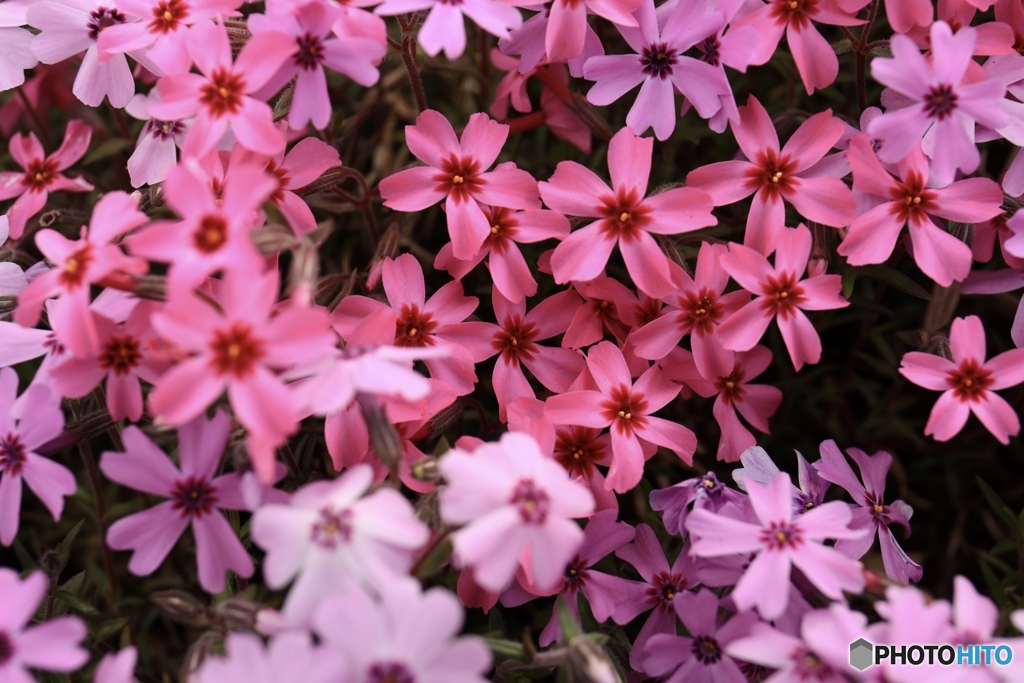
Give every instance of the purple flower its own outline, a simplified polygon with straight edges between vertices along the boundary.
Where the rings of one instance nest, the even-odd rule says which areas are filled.
[[[886,505],[883,498],[886,477],[892,463],[892,456],[882,450],[871,457],[859,449],[849,448],[848,453],[858,465],[864,485],[854,474],[839,448],[833,440],[827,440],[820,445],[821,461],[814,466],[823,478],[844,488],[857,503],[852,514],[851,529],[876,529],[879,540],[884,567],[888,577],[903,583],[919,581],[924,569],[908,557],[897,542],[891,528],[894,523],[904,527],[905,537],[910,535],[910,519],[914,510],[901,499]],[[838,541],[835,546],[837,550],[853,559],[859,559],[870,549],[876,534],[868,534],[858,539]]]
[[[800,515],[821,504],[830,483],[820,476],[818,472],[810,466],[802,454],[796,452],[798,463],[798,473],[799,489],[792,486],[792,497],[795,515]],[[740,489],[747,491],[747,481],[751,480],[766,486],[780,471],[763,448],[755,447],[748,448],[741,456],[741,462],[744,466],[733,471],[733,477]]]
[[[7,683],[24,683],[36,680],[24,670],[30,668],[56,672],[71,672],[83,666],[89,659],[89,653],[78,645],[88,634],[85,624],[76,617],[60,617],[26,628],[48,590],[48,582],[42,571],[33,572],[23,582],[14,570],[0,567],[0,681]]]
[[[704,475],[686,480],[671,487],[650,492],[651,508],[661,513],[665,527],[670,532],[681,536],[686,534],[685,523],[692,502],[693,509],[707,508],[716,513],[724,504],[740,504],[743,498],[742,494],[729,488],[719,481],[713,471]]]
[[[843,591],[860,592],[865,584],[862,566],[821,543],[825,538],[850,539],[862,536],[865,531],[847,528],[851,517],[849,506],[837,501],[819,506],[794,519],[790,476],[780,472],[764,487],[748,479],[748,493],[757,524],[717,515],[709,510],[695,510],[690,514],[686,527],[695,538],[691,552],[700,558],[752,553],[756,554],[731,595],[740,610],[756,607],[763,618],[774,619],[784,613],[789,602],[791,569],[794,564],[812,584],[828,597],[837,600],[842,599]]]
[[[252,560],[220,509],[247,509],[242,493],[238,473],[214,477],[229,436],[232,421],[226,413],[219,410],[209,422],[202,416],[178,428],[180,467],[176,467],[167,455],[134,426],[127,427],[122,434],[126,452],[104,452],[101,458],[100,469],[111,480],[137,490],[170,499],[154,507],[121,519],[109,528],[106,543],[113,549],[134,551],[128,566],[131,572],[140,576],[149,575],[159,567],[190,524],[195,538],[198,575],[201,586],[210,593],[220,593],[225,587],[225,572],[230,570],[243,577],[250,577],[254,570]]]

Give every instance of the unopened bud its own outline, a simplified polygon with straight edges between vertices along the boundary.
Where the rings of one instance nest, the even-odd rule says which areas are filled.
[[[44,552],[39,559],[39,566],[47,575],[51,581],[55,581],[67,564],[68,557],[57,550],[51,549]]]
[[[222,642],[222,637],[214,632],[207,632],[194,642],[187,651],[180,671],[179,680],[189,683],[195,683],[195,674],[216,646]]]
[[[233,631],[240,630],[251,631],[255,629],[258,612],[265,607],[252,601],[236,597],[232,597],[218,604],[214,609],[215,613],[223,619],[228,629]]]
[[[249,232],[250,239],[261,254],[274,254],[292,248],[296,243],[296,237],[290,228],[279,224],[269,224],[254,229]]]
[[[207,606],[187,592],[175,589],[156,592],[150,595],[150,599],[164,615],[179,623],[198,628],[203,628],[211,625]]]
[[[393,470],[397,467],[404,452],[402,440],[393,424],[388,417],[383,404],[375,394],[359,393],[357,399],[369,433],[370,441],[378,457],[385,466]]]
[[[827,273],[828,263],[826,259],[812,255],[808,261],[807,272],[808,277],[816,277]]]
[[[410,472],[414,479],[426,482],[436,483],[440,478],[440,474],[437,463],[437,459],[431,456],[429,456],[414,463],[410,467]]]
[[[292,248],[292,259],[289,277],[289,293],[293,294],[303,289],[309,292],[315,288],[320,269],[318,250],[316,246],[308,240],[304,239]]]
[[[581,635],[573,639],[569,644],[569,649],[565,664],[568,670],[570,680],[576,683],[620,683],[616,668],[603,648],[587,635]]]

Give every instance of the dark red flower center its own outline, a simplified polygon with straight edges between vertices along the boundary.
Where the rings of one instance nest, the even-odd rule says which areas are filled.
[[[217,68],[206,83],[200,87],[200,101],[207,109],[213,118],[219,118],[227,114],[232,115],[238,113],[242,104],[242,99],[246,85],[244,78],[240,75],[223,68]]]
[[[891,190],[890,195],[893,201],[891,208],[892,213],[896,215],[900,221],[908,221],[913,225],[921,225],[928,221],[927,214],[934,212],[937,207],[936,202],[938,195],[934,190],[925,189],[923,177],[916,173],[911,173],[905,182],[900,182]]]
[[[436,189],[447,194],[449,198],[459,203],[467,201],[472,198],[473,193],[481,188],[483,183],[479,177],[481,169],[480,163],[473,159],[468,157],[461,158],[451,153],[441,164],[441,171],[433,176],[433,180],[437,183]]]
[[[699,662],[705,665],[713,665],[720,661],[722,657],[722,650],[717,640],[711,636],[703,635],[694,638],[692,644],[692,654]]]
[[[925,112],[930,118],[934,118],[941,121],[949,117],[957,107],[958,97],[950,85],[943,84],[930,87],[924,98],[924,108]]]
[[[566,568],[564,575],[566,582],[566,589],[570,594],[582,588],[586,580],[588,573],[588,566],[582,559],[578,553]]]
[[[0,667],[3,667],[9,660],[13,658],[14,652],[14,645],[8,633],[4,631],[0,631]]]
[[[29,192],[41,192],[47,189],[54,181],[58,177],[57,163],[55,160],[47,159],[33,159],[28,165],[21,182],[27,187]]]
[[[189,4],[183,0],[161,0],[152,10],[153,17],[147,26],[151,33],[167,34],[176,30],[183,21],[189,17]]]
[[[162,141],[167,140],[184,133],[184,124],[179,121],[160,121],[152,119],[146,123],[147,130],[151,131],[154,137]]]
[[[513,241],[518,232],[518,220],[514,218],[514,213],[511,209],[500,207],[495,207],[484,211],[490,226],[490,232],[486,238],[484,244],[493,253],[502,254],[508,249],[509,243]]]
[[[219,250],[227,242],[228,224],[223,216],[216,214],[204,214],[200,220],[198,225],[194,231],[192,237],[194,247],[203,254],[210,254]]]
[[[294,60],[297,66],[308,71],[314,70],[322,63],[325,53],[325,49],[320,37],[307,33],[296,39],[298,50],[294,56]]]
[[[503,359],[514,367],[518,367],[520,359],[528,361],[532,359],[537,348],[535,341],[538,335],[536,324],[524,322],[521,316],[515,315],[505,319],[501,330],[496,333],[491,346],[500,352]]]
[[[538,487],[532,479],[523,479],[518,482],[512,493],[510,500],[511,504],[518,507],[521,518],[525,524],[539,525],[544,523],[550,510],[550,498],[546,491]]]
[[[719,376],[714,382],[715,387],[721,396],[725,405],[730,406],[741,400],[745,392],[743,385],[744,373],[742,367],[736,366],[731,374],[724,376]]]
[[[648,405],[647,400],[640,395],[632,392],[631,388],[625,385],[621,385],[612,391],[610,396],[603,403],[603,417],[609,421],[612,427],[616,428],[627,435],[631,435],[635,428],[643,427],[646,423],[646,412]]]
[[[684,333],[692,331],[701,336],[712,333],[723,314],[723,309],[717,298],[717,294],[708,288],[702,288],[697,292],[683,292],[678,298],[677,302],[680,309],[678,322]]]
[[[639,233],[650,221],[651,209],[643,204],[643,199],[635,188],[630,189],[619,189],[615,196],[610,195],[600,198],[601,205],[598,210],[604,219],[601,232],[605,236],[609,238],[619,238],[627,243],[638,237]]]
[[[81,285],[85,280],[86,273],[89,265],[92,260],[92,248],[90,244],[85,244],[70,255],[65,262],[58,278],[61,285],[67,289],[72,289]]]
[[[771,522],[767,527],[762,529],[761,536],[761,541],[766,544],[769,550],[781,550],[785,548],[794,549],[803,543],[802,532],[799,528],[793,526],[788,522]]]
[[[374,663],[369,669],[367,675],[367,683],[416,683],[414,676],[405,664],[396,662]]]
[[[330,507],[324,507],[319,510],[320,517],[313,525],[311,531],[311,537],[314,542],[324,549],[333,550],[342,542],[347,542],[351,541],[353,530],[352,520],[354,515],[351,509],[345,509],[339,513]]]
[[[873,493],[868,493],[866,502],[873,519],[878,526],[888,526],[891,522],[891,512],[889,506],[884,504],[880,496]]]
[[[554,458],[568,470],[571,476],[580,476],[588,479],[593,475],[595,463],[604,459],[606,454],[603,446],[598,439],[600,435],[600,430],[585,427],[576,426],[569,428],[563,428],[556,431],[556,441],[554,449]]]
[[[267,166],[266,171],[276,179],[277,183],[277,187],[270,197],[270,201],[275,204],[280,204],[284,198],[284,192],[291,179],[286,168],[282,166],[278,166],[275,162],[271,161]]]
[[[642,71],[650,76],[663,79],[672,75],[672,68],[677,62],[677,50],[669,47],[666,42],[652,44],[643,49],[640,59]]]
[[[246,323],[236,322],[227,327],[215,331],[210,346],[212,353],[211,364],[218,375],[229,375],[241,380],[251,374],[257,364],[266,354],[264,341],[255,336],[251,326]]]
[[[974,359],[966,359],[957,369],[949,371],[947,378],[947,382],[954,392],[954,396],[962,401],[976,402],[985,399],[987,388],[993,384],[992,372],[982,366]]]
[[[795,171],[795,163],[791,161],[788,155],[784,156],[773,150],[768,149],[759,153],[754,161],[755,168],[747,169],[745,184],[750,188],[764,191],[765,199],[772,200],[779,196],[785,196],[796,188],[798,182],[792,175]]]
[[[19,474],[26,460],[26,450],[20,438],[17,434],[8,432],[5,436],[0,437],[0,471],[4,472],[10,475],[15,475]]]
[[[799,286],[796,275],[791,272],[785,272],[778,276],[769,276],[767,280],[762,286],[763,296],[760,300],[761,306],[781,319],[786,320],[793,312],[797,308],[807,300],[803,288]]]
[[[420,347],[434,345],[433,333],[438,326],[430,313],[420,310],[416,304],[404,304],[400,311],[396,326],[395,345],[405,347]]]
[[[709,36],[696,46],[701,53],[701,60],[713,66],[719,66],[721,57],[721,44],[717,33]]]
[[[98,358],[101,366],[111,371],[116,375],[125,375],[130,373],[139,363],[142,357],[139,341],[133,336],[128,335],[119,337],[111,337]]]
[[[88,34],[91,39],[95,41],[102,30],[113,25],[124,23],[126,19],[125,15],[115,8],[99,7],[90,13],[90,17],[87,23]]]
[[[803,30],[810,25],[812,16],[817,15],[819,0],[773,0],[770,15],[778,24],[787,24],[798,30]]]
[[[646,590],[647,602],[652,604],[658,609],[664,612],[669,612],[673,610],[673,600],[676,595],[687,588],[687,580],[679,574],[667,572],[659,572],[653,576],[652,585]]]
[[[176,510],[181,510],[184,516],[198,519],[208,514],[214,509],[217,499],[216,491],[206,478],[191,476],[177,482],[171,492],[172,508]]]

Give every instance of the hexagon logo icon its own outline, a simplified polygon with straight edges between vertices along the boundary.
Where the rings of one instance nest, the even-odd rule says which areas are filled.
[[[873,665],[873,645],[863,637],[850,644],[850,654],[849,659],[850,665],[859,671],[863,671]]]

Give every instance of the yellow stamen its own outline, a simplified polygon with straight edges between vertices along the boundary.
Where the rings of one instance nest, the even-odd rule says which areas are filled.
[[[452,182],[454,185],[458,185],[463,184],[465,180],[463,176],[459,175],[454,175],[452,178]]]

